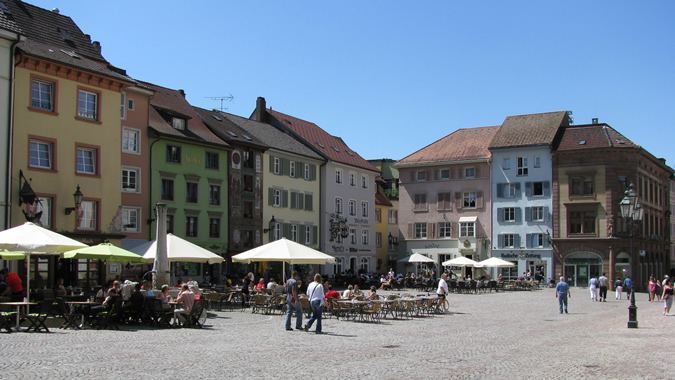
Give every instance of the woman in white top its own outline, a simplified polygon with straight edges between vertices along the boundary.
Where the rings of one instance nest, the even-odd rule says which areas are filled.
[[[353,286],[351,285],[349,285],[347,289],[343,292],[342,298],[345,299],[350,299],[354,297],[352,290],[353,290]]]
[[[318,272],[314,277],[314,281],[310,284],[308,286],[306,294],[309,298],[310,306],[312,311],[312,315],[305,326],[305,331],[309,331],[315,320],[317,324],[315,332],[318,334],[322,334],[322,326],[321,322],[325,297],[321,276]]]

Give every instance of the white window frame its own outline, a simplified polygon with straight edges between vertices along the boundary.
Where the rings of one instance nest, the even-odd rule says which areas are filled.
[[[398,210],[393,209],[389,209],[388,212],[388,224],[398,224]]]
[[[467,179],[474,178],[475,178],[475,167],[465,167],[464,170],[464,178],[469,178]]]
[[[126,153],[139,154],[141,153],[141,144],[140,146],[141,138],[141,131],[138,129],[127,127],[122,127],[122,152]]]
[[[350,187],[356,187],[357,185],[356,177],[356,173],[352,172],[350,172],[349,174],[350,184],[349,182]]]
[[[290,240],[294,242],[298,242],[299,238],[299,232],[298,225],[296,224],[292,224],[290,230]]]
[[[141,219],[141,207],[132,207],[122,206],[122,232],[130,232],[137,233],[141,232],[141,227],[140,223]],[[134,219],[135,223],[131,223],[132,219]],[[134,225],[134,227],[129,227],[129,225]]]
[[[344,213],[343,212],[342,198],[335,198],[335,213],[340,214]]]
[[[123,166],[121,169],[121,178],[122,192],[135,193],[141,193],[141,188],[140,186],[141,182],[141,169],[137,167],[131,167]],[[128,186],[129,179],[132,173],[135,178],[135,186]],[[125,181],[125,172],[127,173],[126,177],[127,179]]]
[[[273,166],[272,170],[273,174],[280,175],[281,173],[281,159],[277,157],[274,157],[273,160]]]
[[[367,175],[363,175],[361,176],[362,184],[362,189],[369,189],[369,176]]]
[[[362,232],[361,236],[362,238],[362,242],[361,240],[362,245],[368,245],[369,243],[369,230],[367,229],[363,229]]]
[[[348,203],[348,211],[350,216],[356,216],[356,201],[354,200],[349,200]]]
[[[535,233],[531,235],[532,237],[532,241],[531,239],[532,244],[532,248],[542,248],[543,246],[543,233]]]
[[[417,239],[426,239],[428,235],[427,234],[427,223],[414,223],[414,238]]]
[[[35,213],[42,212],[42,214],[39,220],[41,226],[48,229],[52,227],[53,203],[53,197],[39,197],[39,201],[34,204],[36,206]]]
[[[539,156],[535,156],[534,159],[534,167],[537,168],[541,167],[541,157]]]
[[[514,183],[505,183],[503,189],[503,193],[505,198],[514,198],[516,195],[516,184]]]
[[[368,217],[369,215],[369,202],[366,201],[362,201],[362,217]]]
[[[31,139],[30,142],[29,163],[30,167],[53,170],[53,143],[40,140]],[[48,163],[45,165],[42,164],[43,158],[41,157],[45,150],[42,149],[38,149],[41,147],[46,147],[46,150]],[[38,153],[35,157],[36,161],[36,164],[33,164],[33,152]],[[35,146],[36,149],[34,149],[34,144]]]
[[[463,192],[462,202],[463,206],[462,208],[469,209],[474,209],[476,208],[477,198],[477,192],[475,191],[466,191],[468,192]],[[473,198],[473,204],[475,205],[471,206],[471,202]]]
[[[503,210],[503,218],[504,222],[508,223],[512,223],[516,222],[516,211],[515,207],[505,207]]]
[[[504,234],[503,237],[503,248],[515,248],[515,234],[510,234],[512,233],[508,234]]]
[[[273,189],[273,199],[272,206],[275,207],[281,207],[282,204],[281,203],[282,191],[278,189]]]
[[[382,209],[378,208],[377,207],[375,211],[376,223],[382,223],[382,217],[381,213]]]
[[[80,205],[78,211],[77,230],[84,230],[93,231],[97,230],[98,216],[98,210],[99,206],[97,201],[89,201],[83,200]]]
[[[78,117],[91,120],[98,120],[98,94],[93,92],[82,90],[78,90]],[[93,112],[89,108],[92,103],[93,105]],[[80,99],[82,95],[86,95],[84,99]],[[82,107],[82,102],[84,103],[84,107]]]
[[[354,228],[350,228],[349,233],[350,244],[355,245],[357,244],[356,231],[358,231]]]
[[[296,176],[296,162],[294,161],[290,161],[289,164],[289,175],[291,178],[295,178]]]
[[[527,157],[518,157],[517,160],[517,176],[527,176],[528,174],[528,166]]]
[[[126,93],[122,92],[121,95],[121,120],[125,120],[127,119],[126,98]]]
[[[172,127],[177,130],[185,130],[186,128],[186,123],[185,119],[177,117],[172,117]]]
[[[97,174],[97,148],[77,147],[77,153],[76,172],[80,174],[93,175]],[[84,154],[91,154],[91,157],[88,157]],[[91,163],[85,162],[90,158]],[[86,170],[91,166],[91,170]]]
[[[31,107],[33,108],[51,112],[54,112],[54,93],[55,83],[46,81],[45,80],[33,79],[31,86]],[[36,84],[38,85],[37,93],[38,95],[36,100],[36,90],[32,87]],[[50,98],[47,100],[43,99],[43,94],[47,94]],[[42,90],[42,86],[48,86],[47,92]],[[48,107],[43,107],[45,100],[48,104]]]
[[[459,222],[460,226],[459,230],[460,236],[461,237],[475,237],[475,229],[476,222]]]
[[[503,160],[503,170],[510,170],[511,167],[510,163],[510,159],[509,157],[505,157]]]
[[[309,164],[304,164],[304,178],[305,180],[309,180],[311,179],[311,175],[310,166]]]
[[[452,232],[452,227],[451,222],[439,222],[438,225],[438,237],[441,238],[451,238]]]
[[[336,169],[335,174],[335,183],[338,184],[343,184],[343,180],[342,175],[343,174],[341,169]]]
[[[307,245],[311,245],[312,243],[312,226],[310,225],[305,225],[305,240],[304,244]]]
[[[545,221],[545,214],[544,207],[542,206],[535,206],[530,209],[531,213],[530,217],[532,222],[541,222]]]

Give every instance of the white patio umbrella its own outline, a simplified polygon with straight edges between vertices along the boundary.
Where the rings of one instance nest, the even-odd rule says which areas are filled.
[[[444,266],[455,266],[462,267],[462,276],[465,277],[465,267],[472,267],[479,268],[483,266],[475,261],[468,258],[464,256],[459,256],[459,257],[446,261],[441,264]]]
[[[435,263],[435,261],[434,260],[423,255],[418,253],[414,253],[401,259],[397,260],[397,262],[406,263],[412,263],[416,264],[415,267],[415,273],[417,274],[418,267],[417,263]]]
[[[84,247],[88,245],[29,222],[23,224],[0,232],[0,249],[5,249],[8,251],[17,251],[25,253],[28,262],[27,269],[26,287],[27,291],[27,299],[29,302],[30,288],[30,258],[31,254],[55,255],[59,255],[63,252]]]
[[[485,260],[479,262],[482,266],[487,267],[503,268],[506,267],[513,267],[516,265],[513,263],[496,257],[492,257]]]
[[[246,263],[268,261],[279,261],[291,264],[317,264],[322,265],[335,262],[335,258],[319,251],[284,238],[265,244],[231,257],[234,262],[244,262]],[[285,280],[285,265],[283,275]]]
[[[192,262],[213,264],[220,263],[224,260],[221,256],[177,236],[170,233],[166,235],[167,255],[169,262]],[[129,251],[141,254],[149,262],[155,260],[157,245],[156,240],[148,244],[144,244]],[[145,251],[140,250],[145,249]]]

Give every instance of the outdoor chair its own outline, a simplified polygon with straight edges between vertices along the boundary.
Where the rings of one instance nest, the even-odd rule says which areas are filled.
[[[35,332],[39,332],[42,330],[49,333],[50,332],[48,328],[45,324],[45,322],[51,310],[52,306],[52,300],[43,300],[40,305],[39,311],[32,313],[26,315],[29,325],[26,331],[30,331],[32,328]]]
[[[164,308],[162,303],[159,298],[148,298],[146,301],[146,313],[150,320],[150,324],[154,326],[163,327],[171,327],[171,320],[173,317],[173,309],[169,308]]]
[[[96,314],[93,318],[92,325],[98,329],[107,328],[111,327],[119,331],[119,327],[118,323],[122,315],[122,299],[118,297],[115,301],[112,306],[109,310],[100,312]]]
[[[300,304],[304,313],[306,317],[306,318],[310,318],[312,313],[310,306],[309,299],[305,297],[301,297],[300,300]]]
[[[81,328],[81,322],[84,314],[77,312],[73,312],[69,309],[65,303],[64,299],[60,297],[56,299],[58,307],[59,312],[65,321],[58,327],[62,329],[67,329],[68,327]]]
[[[232,311],[234,307],[235,297],[235,293],[233,292],[228,293],[220,295],[220,301],[221,305],[224,301],[225,306],[231,311]]]
[[[362,321],[365,320],[370,320],[370,321],[379,323],[380,322],[379,315],[379,304],[377,303],[371,303],[367,305],[366,305],[362,308],[360,316]]]
[[[204,308],[204,303],[201,299],[199,300],[195,300],[192,307],[191,311],[185,315],[187,321],[183,325],[183,327],[195,327],[202,328],[204,323],[206,319],[206,311]]]
[[[261,294],[258,294],[253,296],[251,305],[252,309],[252,313],[255,313],[262,310],[263,313],[266,313],[267,305],[267,297]]]
[[[7,311],[0,311],[0,330],[5,329],[8,333],[11,332],[13,327],[14,327],[16,319],[16,311],[11,312]]]
[[[207,310],[209,310],[213,309],[214,302],[215,304],[216,302],[219,306],[218,305],[218,310],[220,310],[220,294],[215,292],[210,292],[212,293],[206,293],[202,295],[202,299],[204,299],[207,303]]]

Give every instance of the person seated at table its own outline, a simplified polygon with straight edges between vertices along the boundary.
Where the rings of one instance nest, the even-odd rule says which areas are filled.
[[[380,279],[381,286],[380,286],[379,290],[385,290],[385,287],[389,285],[389,283],[385,276],[383,274]]]
[[[4,280],[6,285],[5,289],[0,296],[8,296],[12,302],[16,302],[23,301],[24,295],[24,289],[20,278],[17,273],[13,272],[9,272],[7,268],[3,268],[0,272],[0,277]]]
[[[332,285],[328,282],[326,282],[328,291],[325,294],[325,303],[326,309],[330,310],[331,300],[332,298],[339,299],[340,299],[340,295],[337,291],[333,290],[333,289]]]
[[[361,296],[363,295],[363,292],[359,289],[359,285],[357,284],[355,284],[353,288],[353,293],[354,297]]]
[[[183,284],[183,287],[176,300],[179,306],[174,312],[178,319],[183,325],[187,320],[185,315],[191,312],[194,304],[195,298],[195,294],[192,292],[187,284]]]
[[[342,298],[345,299],[350,299],[354,297],[353,290],[353,286],[351,285],[349,285],[347,289],[343,292]]]
[[[95,297],[98,300],[102,300],[108,297],[108,291],[112,286],[112,280],[108,280],[105,284],[97,293]]]
[[[500,274],[498,277],[497,281],[501,282],[502,280],[503,282],[503,274]]]
[[[369,300],[374,300],[379,299],[378,295],[377,294],[377,290],[375,286],[371,286],[370,289],[370,293],[366,299]]]
[[[182,278],[179,277],[177,280],[176,285],[174,287],[178,288],[182,288],[182,286],[184,283],[182,279]]]
[[[272,289],[272,290],[276,288],[277,284],[274,278],[270,278],[270,281],[268,283],[266,288],[268,289]]]
[[[152,282],[150,281],[145,281],[143,287],[143,288],[145,291],[145,296],[148,297],[154,297],[154,293],[152,290]]]
[[[83,311],[84,314],[90,315],[99,313],[105,311],[111,310],[116,301],[121,298],[116,289],[113,287],[108,290],[108,294],[104,301],[103,301],[101,305],[92,306],[87,310]]]
[[[66,295],[66,291],[63,278],[58,278],[57,281],[56,285],[54,289],[55,296],[62,296]]]
[[[112,284],[112,289],[113,287],[116,291],[116,294],[121,296],[121,286],[119,281],[115,280]]]
[[[134,291],[131,295],[128,301],[123,303],[123,309],[135,309],[139,310],[142,309],[144,303],[145,297],[141,291],[141,287],[140,283],[136,283],[134,287]]]
[[[163,310],[164,309],[169,309],[170,307],[169,303],[171,299],[171,297],[169,293],[170,288],[169,288],[168,284],[164,284],[163,286],[162,284],[160,295],[159,293],[159,298],[161,302]]]
[[[259,280],[258,284],[255,287],[255,289],[264,289],[265,287],[264,280],[265,279],[261,277]]]

